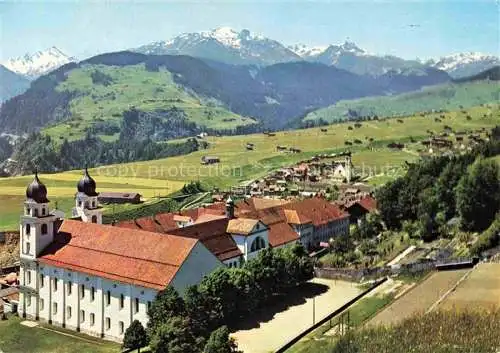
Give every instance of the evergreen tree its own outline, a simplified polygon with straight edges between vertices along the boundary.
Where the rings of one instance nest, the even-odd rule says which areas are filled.
[[[481,231],[485,229],[492,223],[500,206],[500,188],[499,169],[497,164],[493,161],[478,159],[468,168],[467,172],[461,179],[457,187],[456,195],[458,212],[461,218],[461,225],[464,230],[475,231]]]
[[[147,345],[147,336],[146,331],[139,320],[134,320],[130,326],[126,330],[124,335],[123,346],[124,348],[137,349],[140,353],[140,348]]]
[[[203,353],[241,353],[237,350],[237,346],[233,338],[230,337],[228,328],[225,326],[223,326],[212,332],[208,341],[204,348]]]
[[[177,317],[172,317],[159,325],[153,335],[150,342],[150,348],[153,353],[199,353],[197,343],[190,329],[188,320]]]
[[[159,292],[148,311],[149,320],[148,325],[148,334],[151,338],[155,333],[159,326],[167,322],[171,318],[178,316],[185,316],[185,305],[183,300],[173,287],[169,286],[164,290]]]

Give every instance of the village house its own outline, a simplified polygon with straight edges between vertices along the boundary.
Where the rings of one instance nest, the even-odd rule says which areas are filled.
[[[363,197],[356,201],[350,202],[342,207],[350,214],[350,222],[353,224],[359,223],[367,214],[376,211],[377,207],[377,204],[375,199],[368,195]]]

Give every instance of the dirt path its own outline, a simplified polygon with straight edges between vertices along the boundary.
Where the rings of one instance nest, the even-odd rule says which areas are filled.
[[[308,327],[313,324],[313,297],[314,297],[315,315],[316,323],[363,291],[354,284],[349,282],[320,279],[314,279],[312,282],[323,288],[321,293],[296,301],[287,308],[285,308],[263,321],[250,325],[251,327],[243,328],[236,332],[232,335],[237,341],[239,349],[246,353],[268,353],[278,348],[289,340]]]
[[[463,270],[447,271],[436,272],[432,274],[420,284],[410,290],[370,320],[366,325],[388,325],[397,323],[402,320],[409,317],[418,312],[425,312],[456,284],[470,269]]]

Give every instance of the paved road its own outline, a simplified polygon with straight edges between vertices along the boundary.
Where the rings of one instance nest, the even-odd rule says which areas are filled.
[[[246,353],[267,353],[275,350],[308,327],[313,324],[313,297],[310,296],[304,300],[297,299],[296,304],[274,314],[259,323],[254,324],[250,327],[239,330],[232,335],[237,341],[239,349]],[[314,296],[315,306],[315,316],[316,322],[320,320],[362,292],[356,285],[348,282],[322,279],[314,279],[312,282],[317,284],[317,288],[320,288],[325,291]]]

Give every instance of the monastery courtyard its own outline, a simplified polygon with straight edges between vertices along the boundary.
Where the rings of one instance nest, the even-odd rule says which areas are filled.
[[[231,335],[237,340],[239,349],[246,353],[267,353],[275,350],[313,324],[313,297],[315,302],[315,319],[316,323],[363,291],[354,283],[336,280],[320,279],[316,278],[309,282],[309,286],[296,292],[294,297],[290,297],[287,303],[276,304],[274,308],[268,308],[268,317],[264,314],[256,314],[255,321],[242,324],[241,328]]]

